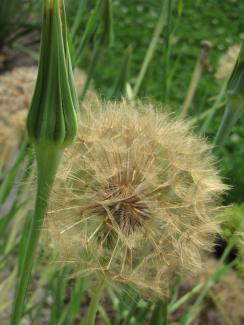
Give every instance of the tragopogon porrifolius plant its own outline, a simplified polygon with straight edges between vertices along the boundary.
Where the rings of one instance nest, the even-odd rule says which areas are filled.
[[[37,170],[37,187],[35,213],[34,213],[30,229],[22,267],[19,271],[20,275],[17,285],[17,289],[11,324],[14,325],[18,324],[22,315],[25,296],[31,274],[32,266],[45,213],[47,208],[48,200],[57,169],[65,147],[72,143],[76,135],[77,125],[76,116],[78,104],[75,91],[68,45],[65,15],[65,10],[63,0],[43,0],[43,20],[41,46],[40,60],[37,80],[35,89],[27,120],[27,129],[30,140],[33,144],[36,156]]]

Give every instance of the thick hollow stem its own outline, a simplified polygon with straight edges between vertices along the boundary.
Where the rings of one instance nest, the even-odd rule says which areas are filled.
[[[49,197],[60,159],[62,154],[62,150],[53,148],[47,148],[36,146],[37,174],[38,178],[36,198],[35,211],[32,221],[26,246],[23,263],[19,273],[20,276],[17,288],[13,310],[12,314],[11,325],[18,325],[23,314],[24,302],[25,297],[31,275],[31,272],[35,255],[37,248],[38,241],[44,218],[47,208]]]

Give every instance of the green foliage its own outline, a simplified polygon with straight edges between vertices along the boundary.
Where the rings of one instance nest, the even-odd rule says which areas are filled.
[[[1,0],[0,21],[0,50],[5,45],[11,45],[14,41],[20,37],[29,33],[34,29],[35,25],[30,21],[30,16],[33,12],[33,8],[38,4],[39,0]]]
[[[236,243],[235,252],[238,257],[236,265],[236,268],[239,275],[243,278],[244,278],[244,258],[243,260],[244,252],[244,246],[243,248],[244,240],[244,203],[240,203],[242,204],[234,204],[228,208],[225,212],[224,219],[225,217],[225,221],[222,226],[222,235],[224,239],[228,242],[234,237],[236,238]]]
[[[243,37],[244,23],[240,16],[244,8],[244,4],[238,1],[229,0],[222,3],[220,9],[218,0],[198,3],[183,0],[183,7],[181,16],[178,15],[177,2],[173,0],[173,14],[170,29],[166,35],[170,35],[169,39],[171,55],[168,76],[165,75],[163,63],[166,55],[166,36],[162,34],[157,45],[156,51],[140,93],[142,97],[147,96],[158,101],[164,101],[164,92],[163,85],[166,78],[173,73],[173,84],[170,90],[169,103],[174,109],[178,109],[184,98],[199,51],[201,41],[207,39],[215,45],[210,53],[210,63],[212,67],[212,72],[204,75],[198,90],[194,104],[193,112],[202,104],[204,94],[211,98],[218,92],[218,86],[215,81],[214,74],[219,56],[227,50],[228,46],[240,42]],[[113,67],[120,64],[121,54],[130,44],[134,50],[131,65],[131,82],[133,83],[139,71],[157,21],[162,2],[157,0],[141,1],[126,1],[113,1],[114,21],[114,32],[115,40],[112,48],[107,49],[95,72],[95,83],[100,92],[106,94],[116,78],[117,70]],[[92,0],[86,11],[88,15],[94,2]],[[231,23],[231,33],[228,33],[228,27]],[[84,32],[81,27],[77,34]],[[86,67],[86,62],[83,61],[82,66]],[[74,7],[77,0],[73,0]],[[84,26],[86,19],[82,20]]]
[[[241,234],[241,232],[244,236],[244,203],[243,203],[239,205],[238,204],[234,204],[227,209],[225,213],[226,217],[226,220],[222,227],[223,229],[223,236],[227,241],[235,234]]]

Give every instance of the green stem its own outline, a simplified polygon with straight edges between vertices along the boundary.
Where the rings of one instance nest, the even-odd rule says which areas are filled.
[[[183,304],[187,302],[191,297],[197,293],[202,289],[204,285],[203,283],[200,283],[193,288],[193,289],[188,292],[173,304],[170,304],[168,308],[169,309],[168,313],[172,313],[176,310]]]
[[[102,278],[98,279],[92,295],[91,301],[86,315],[84,323],[82,321],[82,324],[87,325],[94,325],[97,312],[99,305],[100,298],[104,287],[105,279],[103,276]]]
[[[24,307],[24,302],[28,285],[30,280],[33,263],[42,226],[44,217],[47,209],[48,201],[56,173],[60,160],[62,154],[62,150],[51,147],[52,148],[36,145],[35,152],[36,150],[37,170],[37,175],[38,177],[35,210],[34,216],[32,220],[27,243],[23,259],[23,263],[20,272],[20,276],[17,288],[14,305],[11,321],[11,325],[18,325],[22,316]]]
[[[228,137],[232,129],[232,128],[236,123],[239,118],[241,113],[242,107],[241,105],[237,105],[237,107],[234,105],[227,104],[222,121],[217,132],[216,136],[214,140],[214,144],[215,146],[220,145],[224,143]]]
[[[126,50],[125,53],[117,79],[114,85],[110,95],[110,99],[121,99],[121,97],[125,96],[126,92],[126,84],[128,79],[130,67],[132,51],[132,49],[130,45]]]
[[[207,117],[203,124],[201,128],[201,133],[205,133],[208,129],[211,122],[212,121],[213,121],[214,116],[217,110],[220,106],[225,94],[227,85],[227,81],[225,81],[221,88],[219,93],[217,96],[215,101],[213,105],[208,112]]]
[[[0,206],[2,206],[5,202],[7,198],[13,187],[13,183],[14,183],[18,173],[20,166],[24,159],[26,155],[28,146],[28,142],[26,139],[22,144],[16,160],[14,164],[10,170],[7,174],[1,186],[0,195]]]
[[[217,283],[218,283],[222,276],[235,264],[236,260],[232,261],[230,264],[226,265],[224,263],[225,260],[231,250],[235,245],[237,240],[235,236],[233,236],[229,241],[229,242],[224,251],[219,261],[219,264],[216,270],[209,280],[206,283],[195,302],[191,307],[183,316],[180,322],[180,325],[189,325],[194,319],[198,313],[199,310],[204,299],[208,293],[211,288]]]
[[[84,13],[85,7],[87,4],[87,0],[82,0],[84,1],[80,1],[80,2],[77,12],[75,16],[74,22],[72,26],[71,33],[72,39],[74,39],[78,29],[79,29],[80,25],[82,22],[83,16],[84,18]]]
[[[201,78],[203,69],[206,64],[208,56],[208,53],[211,46],[209,43],[204,41],[201,45],[202,47],[197,60],[189,87],[184,102],[182,106],[181,116],[183,117],[187,114],[192,103],[198,86]]]
[[[136,98],[139,92],[146,73],[149,65],[153,56],[155,50],[160,36],[163,30],[166,25],[167,24],[169,11],[168,10],[170,4],[170,0],[164,0],[164,2],[160,15],[158,22],[156,26],[150,43],[143,62],[140,72],[133,90],[133,98]]]
[[[223,319],[226,325],[234,325],[234,324],[227,314],[224,307],[222,305],[219,301],[218,296],[217,298],[215,294],[211,289],[208,294],[209,297],[212,301],[216,307],[219,313]]]
[[[91,82],[94,75],[95,69],[99,60],[102,49],[100,49],[98,44],[96,44],[94,49],[93,50],[92,58],[91,61],[90,65],[88,69],[87,77],[80,96],[80,100],[83,101],[86,95],[86,94]]]
[[[168,100],[169,80],[169,68],[170,64],[171,48],[171,34],[172,30],[171,25],[172,15],[172,11],[171,7],[172,5],[170,0],[168,7],[167,19],[166,26],[167,24],[165,39],[165,49],[164,76],[164,101],[166,104]]]
[[[161,324],[163,325],[167,325],[168,323],[168,304],[167,300],[163,302],[162,318],[162,320]]]

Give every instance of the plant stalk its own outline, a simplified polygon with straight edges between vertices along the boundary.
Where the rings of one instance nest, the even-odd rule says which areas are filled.
[[[170,0],[164,0],[164,3],[156,26],[150,43],[148,48],[142,65],[138,76],[133,90],[133,100],[137,97],[148,68],[154,53],[160,36],[163,31],[165,26],[166,26],[168,19],[168,13],[169,13],[168,9],[170,4]]]
[[[195,67],[190,84],[188,90],[187,94],[182,107],[181,116],[185,116],[188,112],[191,104],[192,102],[201,77],[204,66],[206,66],[208,55],[209,50],[211,47],[211,43],[207,41],[203,41],[201,44],[202,47]]]
[[[99,305],[99,303],[104,286],[105,280],[105,278],[103,277],[99,279],[98,279],[94,289],[89,307],[87,312],[85,318],[84,322],[82,322],[82,325],[94,325],[97,312]]]
[[[214,145],[217,146],[223,144],[227,139],[231,131],[233,126],[235,125],[239,118],[241,114],[242,107],[241,105],[238,107],[237,108],[227,104],[221,123],[217,132],[216,136],[214,140]]]
[[[167,325],[168,323],[168,302],[167,300],[163,302],[162,318],[162,325]]]
[[[91,61],[90,65],[88,69],[87,77],[80,96],[80,101],[83,101],[89,88],[91,82],[94,75],[95,69],[99,60],[101,53],[102,49],[101,48],[100,49],[98,44],[96,44],[94,49],[93,52]]]
[[[37,175],[38,177],[35,210],[31,225],[29,232],[28,239],[23,259],[23,263],[20,272],[19,282],[17,288],[13,310],[11,321],[11,325],[19,325],[21,317],[23,313],[25,296],[30,280],[33,263],[42,226],[44,217],[48,206],[48,201],[53,183],[63,150],[54,148],[55,147],[47,148],[37,145],[36,145]]]
[[[193,289],[188,292],[173,304],[170,304],[168,308],[168,313],[172,313],[176,310],[182,305],[186,302],[202,289],[204,285],[203,283],[200,283],[193,288]]]
[[[219,261],[219,264],[216,270],[209,280],[206,282],[205,286],[203,286],[202,290],[192,306],[190,308],[183,316],[180,322],[180,325],[190,325],[196,316],[200,308],[203,301],[212,287],[217,283],[218,283],[222,276],[236,263],[236,259],[231,262],[230,264],[226,265],[224,263],[225,260],[231,250],[235,245],[237,240],[235,236],[233,236],[229,241],[229,242],[224,251]]]

